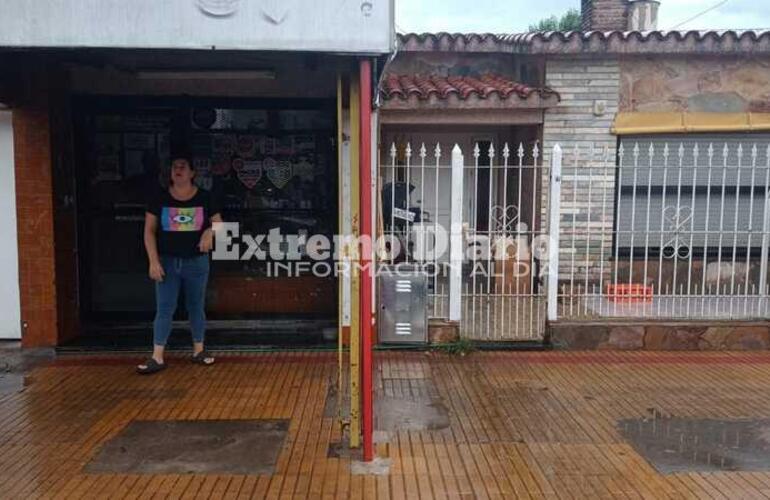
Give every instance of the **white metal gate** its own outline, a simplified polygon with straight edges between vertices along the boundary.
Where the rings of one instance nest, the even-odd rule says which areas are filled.
[[[544,276],[545,226],[542,219],[547,216],[545,189],[548,170],[541,164],[541,153],[537,144],[500,147],[490,143],[478,143],[467,159],[456,145],[449,156],[441,145],[427,147],[424,143],[415,151],[410,144],[392,144],[380,168],[380,232],[388,241],[388,255],[379,262],[394,265],[400,263],[421,264],[430,277],[428,312],[430,318],[459,319],[463,337],[475,340],[492,341],[541,340],[544,334],[546,315],[546,298]]]

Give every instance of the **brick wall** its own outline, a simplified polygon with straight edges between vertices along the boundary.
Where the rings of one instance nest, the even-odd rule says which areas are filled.
[[[615,30],[626,31],[628,26],[628,20],[627,16],[628,6],[628,0],[582,0],[582,29],[585,31],[595,30],[602,31],[611,31]]]
[[[30,108],[15,108],[13,115],[19,252],[19,272],[21,300],[22,342],[25,347],[56,346],[58,334],[54,244],[53,182],[51,164],[51,144],[49,115],[47,109]]]
[[[600,271],[609,272],[609,267],[599,265],[600,260],[607,261],[612,253],[612,232],[614,216],[616,147],[618,138],[610,133],[611,124],[618,109],[620,72],[617,60],[551,60],[546,63],[546,84],[561,94],[560,105],[546,111],[543,130],[544,162],[550,163],[553,147],[558,143],[564,151],[561,204],[560,275],[565,279],[574,263],[576,274],[581,274],[586,267],[598,278]],[[596,101],[603,101],[606,107],[601,117],[593,113]],[[586,241],[587,227],[591,227],[592,238]],[[598,236],[603,227],[605,236]],[[568,251],[574,247],[574,254]]]

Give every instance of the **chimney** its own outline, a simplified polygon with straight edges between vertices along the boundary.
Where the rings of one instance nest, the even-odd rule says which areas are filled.
[[[651,31],[657,29],[658,12],[660,4],[659,0],[581,0],[582,20],[582,31]]]
[[[626,31],[628,27],[628,20],[629,0],[582,0],[581,6],[582,14],[582,31]]]
[[[660,2],[656,0],[635,0],[630,6],[628,13],[628,31],[652,31],[657,30],[658,17],[658,13]]]

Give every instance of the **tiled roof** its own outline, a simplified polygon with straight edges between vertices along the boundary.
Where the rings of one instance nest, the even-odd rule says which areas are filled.
[[[537,94],[541,97],[556,96],[555,92],[549,89],[540,89],[516,82],[498,75],[488,74],[476,78],[467,76],[438,76],[434,75],[424,76],[418,75],[390,74],[385,77],[382,92],[387,100],[399,98],[403,100],[415,97],[424,101],[434,96],[439,99],[448,99],[453,96],[461,100],[467,100],[474,97],[481,99],[486,99],[495,96],[502,100],[515,96],[521,99],[527,99],[533,94]]]
[[[400,51],[487,52],[533,54],[617,53],[700,53],[709,54],[732,53],[770,53],[770,31],[740,30],[729,30],[723,31],[710,30],[706,31],[634,31],[542,32],[511,34],[471,33],[412,33],[399,35]]]

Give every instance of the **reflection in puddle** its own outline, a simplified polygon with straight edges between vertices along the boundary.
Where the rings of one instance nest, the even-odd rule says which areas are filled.
[[[622,436],[647,460],[661,473],[666,474],[681,472],[734,471],[770,471],[770,419],[749,419],[731,420],[699,419],[656,416],[652,418],[621,420],[617,425]]]
[[[31,377],[16,373],[2,373],[0,376],[0,396],[19,392],[32,383]]]

